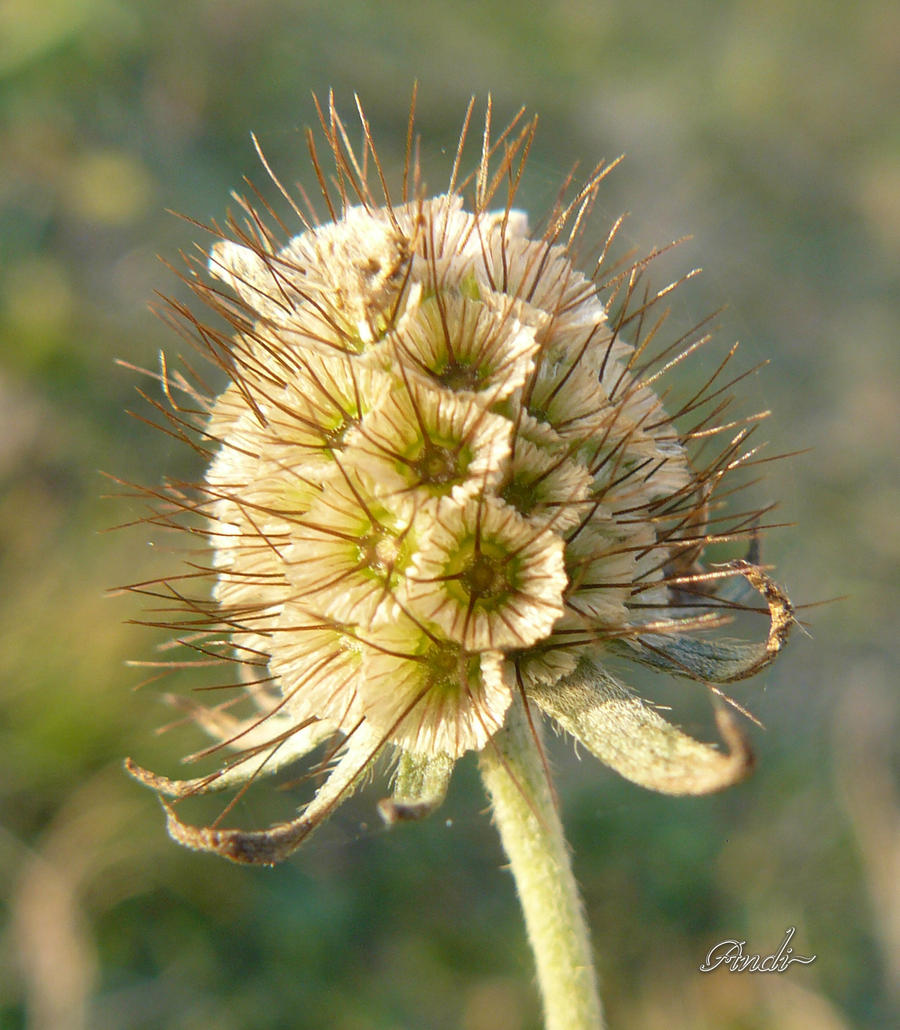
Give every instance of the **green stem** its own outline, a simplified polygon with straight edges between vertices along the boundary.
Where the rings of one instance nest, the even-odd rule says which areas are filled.
[[[539,746],[520,699],[516,699],[505,726],[480,753],[480,771],[493,805],[493,814],[515,879],[536,964],[547,1030],[601,1030],[603,1023],[589,936],[559,817]]]

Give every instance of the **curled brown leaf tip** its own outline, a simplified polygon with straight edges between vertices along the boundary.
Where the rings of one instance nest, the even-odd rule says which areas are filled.
[[[726,563],[725,567],[733,570],[745,577],[752,587],[762,594],[769,608],[770,624],[766,644],[767,660],[756,669],[749,672],[745,675],[750,676],[774,659],[787,642],[796,619],[793,606],[785,591],[766,574],[761,567],[740,558]]]
[[[672,622],[674,632],[644,633],[638,639],[640,650],[636,652],[629,648],[619,648],[620,652],[652,666],[674,674],[710,684],[726,684],[750,678],[771,664],[785,645],[795,622],[794,609],[787,595],[760,567],[744,560],[736,560],[723,564],[720,568],[740,575],[766,599],[770,622],[766,640],[758,643],[728,638],[709,640],[677,632],[678,622]]]
[[[209,792],[216,789],[215,782],[221,774],[217,772],[204,777],[199,777],[194,779],[176,780],[157,774],[140,766],[130,758],[126,758],[124,765],[127,772],[137,781],[163,795],[177,799]]]
[[[710,792],[717,792],[742,781],[750,776],[756,766],[756,757],[750,745],[749,740],[730,711],[722,705],[718,705],[715,715],[717,727],[727,750],[728,768],[720,786],[710,786]]]
[[[430,815],[434,809],[434,804],[424,801],[405,802],[392,798],[383,798],[377,804],[377,809],[384,823],[389,826],[404,822],[418,821]]]
[[[170,804],[161,799],[167,818],[167,830],[172,839],[193,850],[210,852],[238,864],[271,866],[285,859],[297,849],[313,828],[307,819],[301,818],[287,823],[277,824],[260,831],[243,831],[235,829],[218,829],[211,827],[195,827],[181,821]]]
[[[447,754],[432,756],[402,752],[399,759],[393,795],[378,802],[378,811],[386,825],[391,826],[399,822],[417,821],[428,816],[441,805],[445,797],[455,763]]]

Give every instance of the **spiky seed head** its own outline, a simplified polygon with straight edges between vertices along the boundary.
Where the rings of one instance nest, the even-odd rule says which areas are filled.
[[[671,792],[720,788],[747,772],[730,729],[730,756],[691,742],[599,669],[613,651],[707,682],[747,676],[775,656],[790,626],[788,601],[754,565],[728,570],[764,592],[774,618],[767,642],[728,650],[694,642],[690,630],[718,621],[718,577],[700,564],[708,543],[758,533],[754,512],[723,517],[715,501],[725,479],[750,459],[744,422],[723,420],[721,368],[698,393],[666,409],[656,385],[660,367],[679,363],[671,348],[651,349],[663,320],[649,317],[661,296],[638,288],[646,261],[609,267],[605,252],[588,275],[576,269],[576,246],[606,167],[600,166],[572,198],[561,195],[541,234],[532,237],[515,197],[536,124],[519,116],[493,141],[489,106],[477,172],[459,181],[470,108],[446,193],[427,199],[410,149],[398,200],[391,198],[366,119],[362,152],[355,152],[332,101],[319,114],[336,185],[330,186],[311,135],[310,154],[329,216],[324,220],[283,192],[303,226],[285,239],[279,218],[245,200],[209,248],[208,280],[195,268],[188,282],[226,327],[210,327],[174,304],[195,343],[229,378],[218,396],[163,368],[170,420],[181,436],[192,430],[208,458],[206,473],[193,487],[178,486],[153,521],[205,533],[209,558],[193,562],[187,583],[210,582],[210,592],[187,591],[178,576],[163,578],[158,589],[183,614],[167,621],[184,645],[236,671],[217,708],[193,707],[199,723],[233,756],[217,774],[175,784],[132,766],[139,778],[175,797],[248,781],[334,738],[326,757],[343,756],[292,830],[264,835],[188,827],[170,811],[170,829],[183,842],[244,860],[268,861],[286,854],[367,774],[380,752],[393,751],[414,767],[445,770],[468,750],[490,747],[516,692],[536,703],[626,776]],[[699,330],[680,341],[686,352],[705,341]],[[367,181],[373,167],[382,188],[379,197]]]

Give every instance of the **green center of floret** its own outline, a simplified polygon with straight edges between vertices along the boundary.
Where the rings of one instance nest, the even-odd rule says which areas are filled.
[[[507,596],[511,588],[508,576],[508,563],[479,553],[460,573],[460,580],[473,602],[480,601],[493,601]]]
[[[426,669],[425,683],[429,692],[435,692],[445,697],[457,697],[465,689],[467,684],[477,682],[480,677],[479,670],[479,657],[475,654],[468,653],[456,645],[449,643],[435,643],[428,651],[424,657]]]
[[[359,549],[362,564],[377,573],[387,574],[393,571],[399,556],[398,542],[394,536],[385,532],[378,532],[369,536],[362,541]]]
[[[447,486],[459,481],[464,473],[464,462],[460,451],[437,444],[427,440],[418,458],[411,463],[411,467],[422,483],[435,486]]]
[[[358,417],[348,416],[340,421],[330,426],[321,426],[321,431],[324,447],[329,450],[342,450],[345,439],[350,431],[358,426],[360,421]]]
[[[524,516],[528,516],[535,508],[539,502],[537,489],[535,482],[527,482],[520,478],[513,478],[500,490],[500,497],[508,504]]]
[[[436,373],[435,377],[440,384],[448,389],[455,391],[478,391],[481,387],[484,376],[478,366],[457,361],[449,361],[442,370]]]

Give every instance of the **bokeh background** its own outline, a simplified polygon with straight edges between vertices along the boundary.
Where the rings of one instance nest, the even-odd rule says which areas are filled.
[[[770,358],[770,366],[746,384],[746,408],[771,407],[770,450],[807,452],[769,467],[757,501],[781,500],[778,518],[797,525],[768,535],[765,556],[798,603],[848,597],[804,612],[810,636],[797,635],[783,661],[737,692],[768,728],[753,732],[761,763],[754,779],[722,797],[676,801],[641,792],[560,742],[551,750],[613,1027],[731,1030],[881,1028],[900,1022],[900,794],[897,759],[898,368],[900,208],[900,7],[891,0],[760,0],[453,2],[234,0],[1,0],[0,20],[0,1026],[5,1030],[268,1030],[285,1027],[355,1030],[537,1030],[540,1012],[516,901],[470,760],[460,764],[446,806],[432,821],[384,834],[373,811],[377,788],[351,804],[292,861],[273,871],[240,869],[170,844],[155,800],[121,773],[123,754],[174,772],[178,755],[197,743],[188,733],[154,734],[169,715],[125,659],[152,656],[153,634],[125,622],[137,613],[104,590],[169,568],[142,531],[102,532],[140,512],[137,502],[99,499],[112,488],[97,470],[146,482],[197,471],[190,453],[126,415],[138,377],[113,359],[154,367],[159,347],[180,348],[146,306],[156,290],[180,293],[174,277],[157,259],[191,248],[196,232],[164,209],[220,219],[243,174],[264,180],[248,139],[254,130],[283,178],[308,181],[301,129],[316,119],[309,91],[333,88],[348,118],[358,89],[389,165],[398,161],[412,79],[419,77],[423,160],[439,189],[468,95],[494,93],[497,124],[524,103],[542,117],[522,200],[539,213],[572,163],[628,155],[601,192],[595,231],[628,209],[624,240],[644,250],[692,232],[672,267],[706,269],[676,296],[673,318],[687,325],[719,306],[722,341],[742,340],[742,368]],[[747,939],[749,951],[772,952],[792,925],[796,952],[818,958],[781,976],[697,972],[710,946],[725,938]],[[660,685],[650,676],[636,682],[671,704],[688,730],[706,727],[709,706],[698,687]],[[267,802],[250,797],[237,815],[265,819]]]

